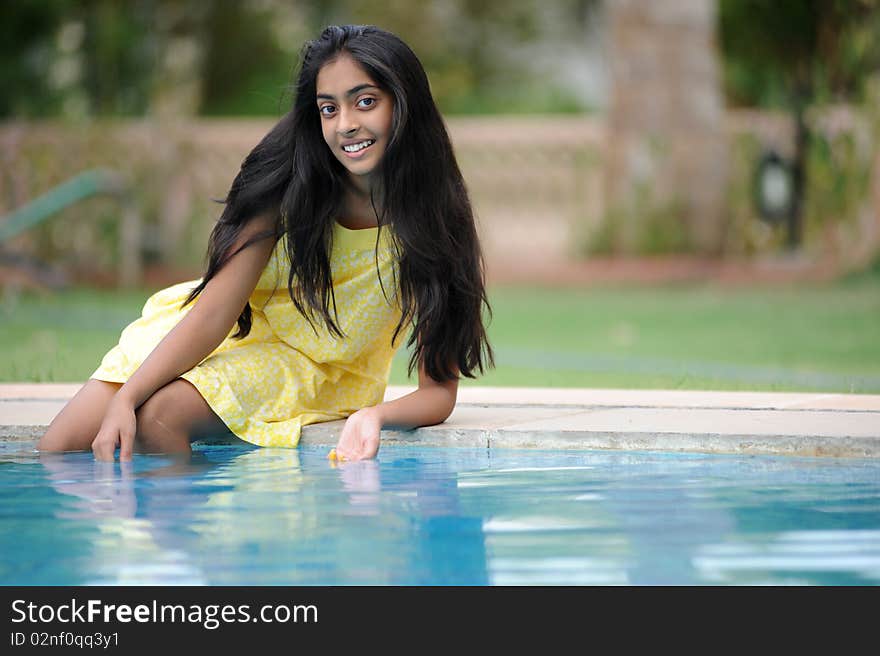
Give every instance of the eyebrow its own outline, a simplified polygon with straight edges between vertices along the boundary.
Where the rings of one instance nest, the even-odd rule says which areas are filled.
[[[380,88],[375,85],[366,83],[355,86],[346,92],[346,97],[350,97],[365,89],[370,88],[378,90]],[[322,99],[335,100],[334,96],[327,94],[318,93],[315,99]]]

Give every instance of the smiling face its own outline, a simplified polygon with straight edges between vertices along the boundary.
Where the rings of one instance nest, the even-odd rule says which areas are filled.
[[[375,170],[383,155],[390,137],[393,112],[393,98],[389,93],[378,87],[362,67],[349,56],[343,54],[322,67],[318,73],[316,101],[321,120],[323,138],[333,154],[349,172],[353,182],[362,190],[368,188],[369,174]]]

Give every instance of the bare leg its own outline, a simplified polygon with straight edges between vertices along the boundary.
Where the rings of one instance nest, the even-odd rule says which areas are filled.
[[[66,451],[89,450],[93,441],[99,430],[109,403],[122,384],[90,379],[64,407],[53,420],[46,432],[36,445],[39,451]]]
[[[157,453],[189,453],[191,441],[216,433],[228,433],[229,429],[213,411],[195,387],[185,379],[176,379],[158,390],[137,410],[137,431],[135,439],[135,449],[140,452]]]

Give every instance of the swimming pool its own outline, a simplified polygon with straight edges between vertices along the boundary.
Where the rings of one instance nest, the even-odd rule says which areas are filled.
[[[0,583],[7,585],[177,584],[238,585],[576,585],[877,584],[880,580],[880,463],[876,460],[587,451],[556,451],[383,446],[377,460],[333,466],[326,458],[328,448],[307,446],[294,450],[251,448],[239,445],[197,445],[188,464],[162,456],[136,455],[132,463],[99,463],[88,453],[36,455],[28,444],[0,443],[0,553]]]

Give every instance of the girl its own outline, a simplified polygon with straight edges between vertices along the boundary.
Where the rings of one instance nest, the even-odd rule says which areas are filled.
[[[155,293],[88,381],[55,418],[37,448],[44,451],[92,449],[97,459],[111,461],[118,446],[121,460],[130,460],[134,448],[147,452],[189,452],[191,441],[207,434],[230,431],[250,444],[296,447],[302,425],[348,417],[336,447],[336,457],[351,460],[376,456],[382,426],[409,428],[443,422],[454,408],[459,376],[471,377],[494,364],[482,317],[483,304],[491,313],[484,289],[483,263],[470,202],[446,131],[421,64],[410,48],[395,35],[371,26],[333,26],[305,46],[293,107],[246,157],[225,200],[225,207],[210,237],[207,270],[201,281],[180,284]],[[382,403],[392,358],[409,327],[410,374],[418,367],[418,390],[396,400]]]

